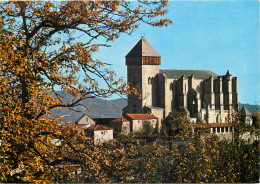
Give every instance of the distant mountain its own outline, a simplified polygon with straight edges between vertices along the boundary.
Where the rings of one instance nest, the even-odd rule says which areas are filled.
[[[242,107],[245,106],[247,110],[251,113],[256,110],[257,107],[258,111],[260,110],[259,107],[259,105],[254,105],[246,104],[238,103],[239,107],[239,109],[240,111]]]
[[[122,109],[126,106],[127,106],[127,100],[122,98],[117,99],[113,100],[107,100],[99,98],[88,98],[84,100],[80,103],[82,104],[87,107],[87,108],[80,106],[73,108],[75,110],[81,112],[76,112],[71,110],[67,108],[65,108],[62,110],[53,110],[51,116],[53,118],[58,117],[59,115],[63,116],[63,119],[67,121],[74,122],[78,120],[83,114],[88,114],[90,117],[95,118],[116,118],[121,117],[122,113]],[[256,105],[245,104],[239,103],[239,109],[241,109],[244,105],[247,109],[251,114],[255,109]],[[63,96],[65,101],[72,101],[74,97],[71,95],[67,93],[62,92],[58,92],[59,94]],[[259,105],[258,108],[259,110]]]
[[[63,108],[62,110],[58,110],[56,109],[52,111],[51,116],[53,118],[57,117],[61,115],[63,120],[73,122],[77,121],[83,114],[88,114],[90,117],[95,118],[117,118],[122,116],[122,110],[126,105],[127,107],[127,102],[124,98],[113,100],[106,100],[99,98],[93,97],[95,98],[87,98],[79,103],[87,107],[79,106],[73,108],[73,109],[81,112],[76,112],[68,108]],[[61,92],[58,93],[64,97],[64,101],[73,101],[74,97],[71,95],[67,93]]]

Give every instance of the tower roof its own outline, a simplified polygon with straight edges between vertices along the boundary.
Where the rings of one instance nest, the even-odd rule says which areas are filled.
[[[126,56],[127,57],[140,57],[144,56],[153,57],[160,57],[160,56],[146,40],[143,36],[139,41]]]

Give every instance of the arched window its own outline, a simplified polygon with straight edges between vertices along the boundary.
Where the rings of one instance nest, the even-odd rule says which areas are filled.
[[[192,102],[193,105],[197,104],[196,103],[195,99],[193,99]]]
[[[216,119],[216,123],[219,123],[219,115],[217,115]]]
[[[148,84],[151,84],[151,78],[149,76],[148,80]]]
[[[173,90],[173,83],[170,83],[170,90]]]

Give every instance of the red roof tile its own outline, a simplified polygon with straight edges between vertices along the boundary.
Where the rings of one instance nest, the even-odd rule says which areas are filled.
[[[100,125],[92,125],[87,128],[89,130],[112,130],[112,128]]]
[[[81,128],[89,124],[72,124],[74,125],[69,125],[74,128],[75,127],[77,129]]]
[[[194,128],[210,128],[210,125],[208,124],[191,124],[191,127]]]
[[[219,127],[232,127],[232,124],[230,123],[208,123],[210,124],[204,123],[206,124],[192,124],[190,125],[194,128],[204,128]]]
[[[150,114],[126,114],[128,117],[134,120],[135,119],[159,119],[155,116]]]
[[[116,119],[112,121],[113,123],[122,122],[128,122],[128,120],[124,117],[123,116],[121,117]]]
[[[232,127],[232,124],[230,123],[211,123],[210,126],[213,127]]]

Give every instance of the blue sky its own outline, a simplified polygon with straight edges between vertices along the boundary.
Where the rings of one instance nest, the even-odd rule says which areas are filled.
[[[255,0],[248,1],[170,1],[169,4],[167,17],[173,21],[172,25],[162,28],[154,28],[140,23],[140,28],[136,30],[130,35],[121,35],[115,42],[111,43],[111,47],[107,48],[101,48],[95,56],[105,62],[113,64],[112,69],[120,76],[127,76],[125,61],[125,56],[143,35],[146,39],[161,56],[162,58],[160,69],[193,69],[210,70],[220,75],[224,75],[229,69],[233,76],[238,76],[238,86],[239,102],[243,103],[256,104],[260,104],[260,46],[259,23],[259,2]]]

